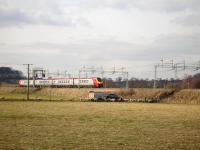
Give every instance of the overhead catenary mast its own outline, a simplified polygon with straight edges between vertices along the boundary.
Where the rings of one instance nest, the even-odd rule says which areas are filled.
[[[157,72],[159,68],[166,69],[170,69],[174,71],[174,78],[177,79],[178,77],[178,71],[182,70],[186,71],[184,70],[200,70],[200,60],[198,63],[192,64],[186,64],[185,60],[182,60],[184,61],[178,63],[174,63],[174,61],[172,60],[169,62],[167,62],[162,59],[161,58],[161,63],[156,64],[154,67],[154,83],[153,87],[155,88],[157,87],[156,82],[157,84]]]
[[[30,65],[34,65],[32,64],[22,64],[27,66],[27,73],[28,79],[27,77],[28,82],[27,89],[27,100],[29,100],[29,87],[30,73]]]
[[[87,74],[90,73],[94,74],[95,73],[101,74],[102,79],[103,78],[105,74],[113,74],[111,75],[116,74],[122,74],[124,78],[125,76],[126,78],[126,88],[128,88],[129,87],[128,82],[129,73],[127,71],[126,72],[124,67],[118,68],[114,67],[110,69],[105,69],[102,67],[98,68],[92,67],[84,67],[86,66],[82,67],[83,68],[79,69],[79,74],[78,72],[79,76],[79,83],[80,81],[81,73],[83,72]],[[105,81],[104,86],[106,89],[106,83]],[[80,82],[79,84],[79,89],[80,87]]]

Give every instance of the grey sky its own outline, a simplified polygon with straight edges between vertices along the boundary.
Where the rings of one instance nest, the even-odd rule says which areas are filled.
[[[20,64],[27,63],[33,63],[35,66],[46,67],[53,70],[67,70],[74,72],[82,66],[126,67],[132,76],[143,78],[148,77],[153,78],[153,65],[159,61],[163,57],[169,59],[173,58],[177,60],[186,59],[187,62],[198,61],[200,58],[200,53],[199,49],[200,45],[200,0],[100,0],[61,0],[57,1],[53,0],[0,0],[0,63]]]

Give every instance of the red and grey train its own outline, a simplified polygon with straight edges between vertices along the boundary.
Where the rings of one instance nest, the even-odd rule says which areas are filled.
[[[34,80],[29,80],[29,85],[31,86],[35,85],[35,87],[91,87],[98,88],[103,87],[103,82],[101,78],[97,77],[92,77],[90,78],[59,78],[43,79],[39,79],[35,80],[35,84],[34,85]],[[27,86],[28,84],[28,80],[19,80],[19,86]]]

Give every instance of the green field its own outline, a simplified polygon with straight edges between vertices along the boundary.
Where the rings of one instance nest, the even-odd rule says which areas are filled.
[[[200,149],[200,105],[151,104],[131,103],[109,103],[75,102],[13,102],[5,101],[0,103],[0,149],[20,149],[24,150],[41,149],[53,149],[57,150],[62,149],[153,149],[192,149],[190,150]]]

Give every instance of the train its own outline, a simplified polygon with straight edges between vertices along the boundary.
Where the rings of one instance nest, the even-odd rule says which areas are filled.
[[[90,78],[57,78],[43,79],[29,80],[29,86],[42,87],[74,87],[72,88],[81,87],[86,87],[99,88],[103,87],[103,82],[101,78],[97,77],[92,77]],[[28,80],[19,80],[19,82],[18,83],[20,87],[23,87],[28,86]],[[35,85],[34,83],[35,81]]]

